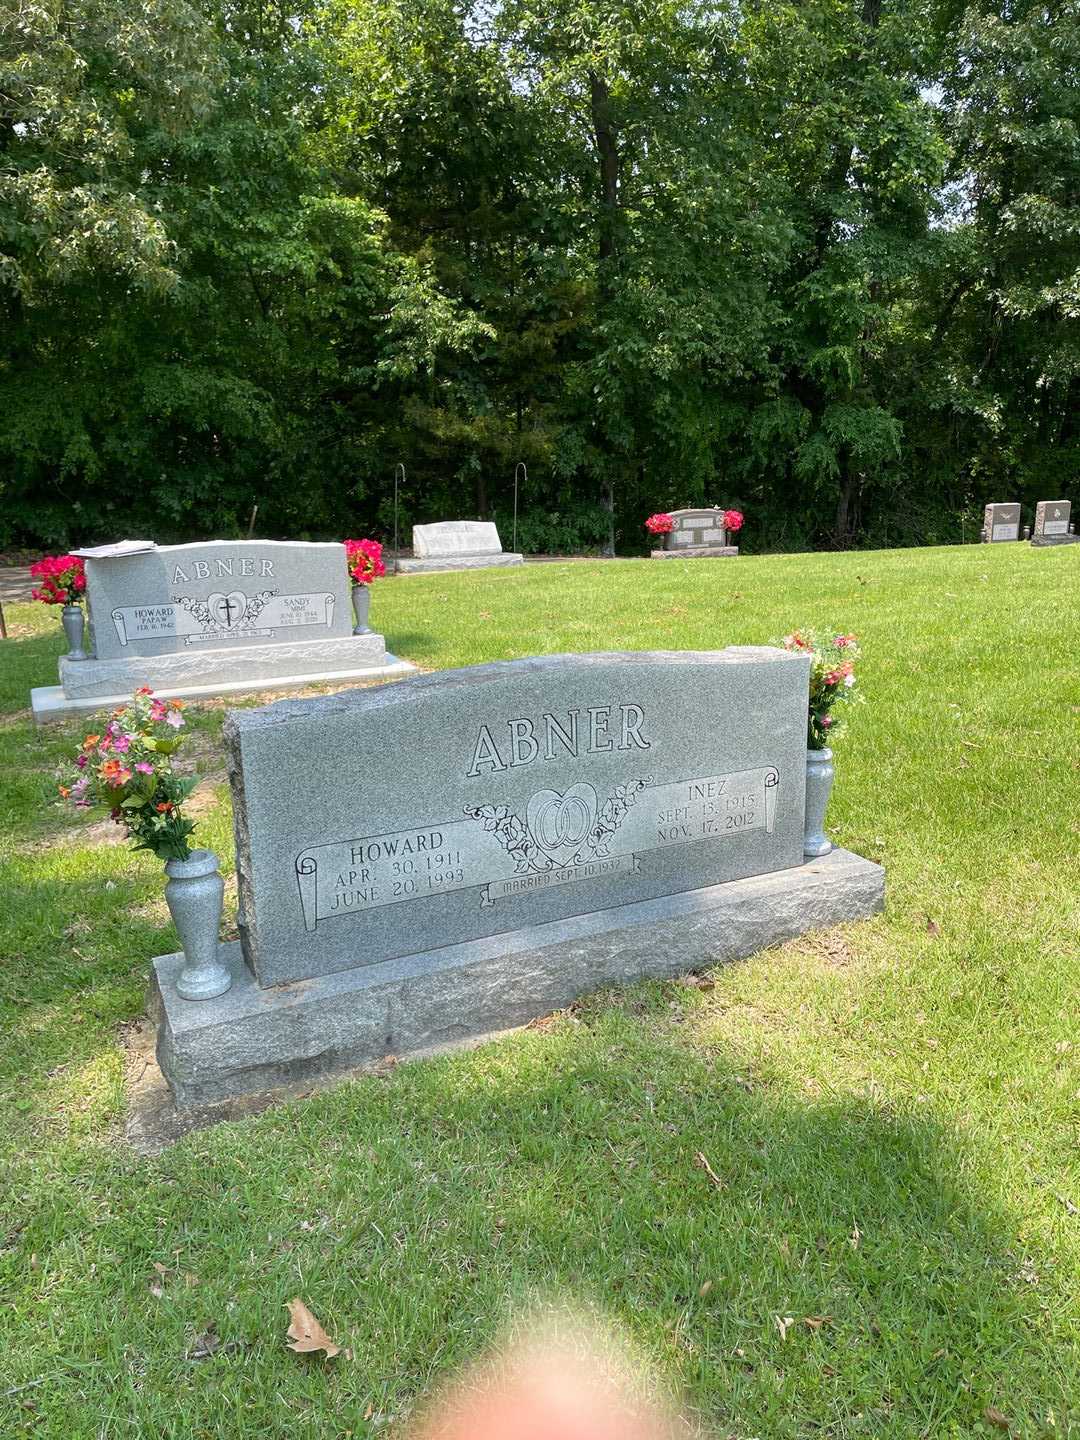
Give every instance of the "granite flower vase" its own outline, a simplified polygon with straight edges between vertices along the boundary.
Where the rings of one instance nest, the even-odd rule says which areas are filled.
[[[186,1000],[204,1000],[219,996],[229,989],[232,981],[230,972],[220,959],[219,934],[223,903],[224,884],[218,868],[218,857],[211,850],[193,850],[188,860],[168,860],[164,869],[168,878],[165,888],[166,902],[179,935],[185,962],[176,982],[178,993]]]
[[[834,780],[833,753],[830,748],[807,749],[804,843],[804,856],[809,859],[821,857],[830,853],[833,847],[824,830],[825,815]]]
[[[65,658],[71,660],[84,660],[88,658],[83,646],[85,627],[85,618],[81,605],[76,604],[66,604],[62,607],[61,620],[69,649]]]
[[[352,631],[353,635],[363,635],[371,633],[368,623],[370,607],[370,585],[354,584],[352,588],[352,602],[356,622]]]

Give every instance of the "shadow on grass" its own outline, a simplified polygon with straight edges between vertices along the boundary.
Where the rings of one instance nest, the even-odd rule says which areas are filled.
[[[756,1436],[965,1434],[981,1427],[987,1405],[1004,1411],[1018,1434],[1041,1433],[1048,1408],[1068,1434],[1069,1356],[1053,1315],[1067,1312],[1022,1269],[1050,1258],[1021,1252],[1016,1220],[979,1195],[963,1144],[931,1116],[901,1114],[849,1095],[814,1104],[767,1083],[748,1088],[737,1054],[701,1052],[684,1040],[663,1006],[643,1016],[608,1006],[582,1025],[564,1021],[470,1053],[399,1068],[387,1079],[364,1079],[247,1120],[191,1136],[152,1162],[69,1152],[36,1195],[16,1248],[38,1256],[39,1278],[16,1272],[24,1336],[12,1382],[47,1371],[53,1376],[36,1398],[46,1413],[97,1413],[118,1394],[117,1423],[160,1434],[183,1413],[185,1434],[293,1436],[296,1406],[313,1433],[373,1434],[372,1411],[386,1423],[437,1375],[471,1357],[540,1295],[594,1307],[628,1328],[664,1377],[680,1385],[710,1427]],[[351,1356],[347,1365],[302,1368],[282,1357],[284,1303],[300,1292]],[[192,1340],[213,1323],[225,1350],[196,1371],[185,1358]],[[52,1312],[47,1340],[36,1340],[35,1312],[63,1272],[65,1306]],[[146,1294],[158,1260],[177,1276],[157,1303]],[[91,1370],[66,1371],[35,1352],[40,1344]],[[133,1364],[141,1384],[120,1384]]]

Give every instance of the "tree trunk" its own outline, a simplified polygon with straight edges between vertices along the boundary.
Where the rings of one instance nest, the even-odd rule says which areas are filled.
[[[599,167],[600,189],[600,211],[598,229],[598,258],[600,262],[600,286],[603,293],[608,282],[606,263],[616,255],[618,248],[617,234],[620,180],[620,162],[616,131],[611,114],[610,93],[606,81],[595,72],[589,71],[591,113]]]
[[[856,477],[847,464],[843,471],[837,504],[835,528],[837,546],[845,549],[850,539],[850,526],[851,504],[856,488]]]
[[[602,502],[607,515],[608,536],[602,551],[603,555],[607,557],[614,557],[615,553],[614,498],[614,490],[613,483],[609,478],[605,483]]]

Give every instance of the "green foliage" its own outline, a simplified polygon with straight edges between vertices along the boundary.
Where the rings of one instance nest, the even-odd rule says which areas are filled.
[[[983,500],[1069,494],[1080,466],[1080,99],[1080,29],[1066,9],[947,0],[822,0],[710,4],[508,0],[496,6],[452,0],[306,0],[299,6],[194,0],[16,0],[0,23],[0,540],[56,548],[140,531],[161,540],[243,532],[256,502],[265,534],[391,533],[393,465],[407,464],[401,524],[463,514],[507,517],[517,461],[530,467],[519,533],[527,549],[640,548],[643,515],[687,503],[736,504],[747,513],[744,549],[959,540]]]

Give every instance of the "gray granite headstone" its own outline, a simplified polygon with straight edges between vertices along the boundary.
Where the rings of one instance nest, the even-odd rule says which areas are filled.
[[[723,521],[723,511],[718,507],[703,509],[683,509],[670,512],[675,527],[664,536],[663,548],[651,552],[653,558],[696,558],[735,557],[738,553],[737,547],[730,545]]]
[[[986,505],[984,512],[983,538],[988,544],[1018,540],[1020,535],[1021,507],[1019,503],[992,503]]]
[[[1036,508],[1035,523],[1032,538],[1056,538],[1070,535],[1071,502],[1067,500],[1040,501]]]
[[[524,563],[522,554],[503,552],[496,525],[491,522],[458,520],[413,526],[413,556],[398,558],[395,569],[402,573],[418,573],[514,566]]]
[[[458,555],[479,555],[502,554],[502,547],[496,525],[492,522],[458,520],[413,526],[412,532],[414,557],[423,558],[442,558]]]
[[[301,639],[332,639],[350,636],[353,624],[344,547],[337,543],[217,540],[110,555],[92,551],[86,555],[87,599],[98,659],[162,655],[289,642]]]
[[[711,652],[561,656],[509,662],[421,677],[388,687],[229,713],[225,728],[232,780],[245,957],[262,986],[299,980],[802,864],[808,659],[762,646]]]
[[[383,636],[372,630],[355,635],[345,548],[339,543],[220,541],[161,547],[149,541],[127,541],[77,552],[85,559],[92,656],[82,661],[59,660],[60,686],[34,688],[31,708],[38,723],[122,703],[140,686],[148,685],[160,694],[198,698],[262,688],[292,688],[311,683],[389,677],[415,668],[387,653]]]

